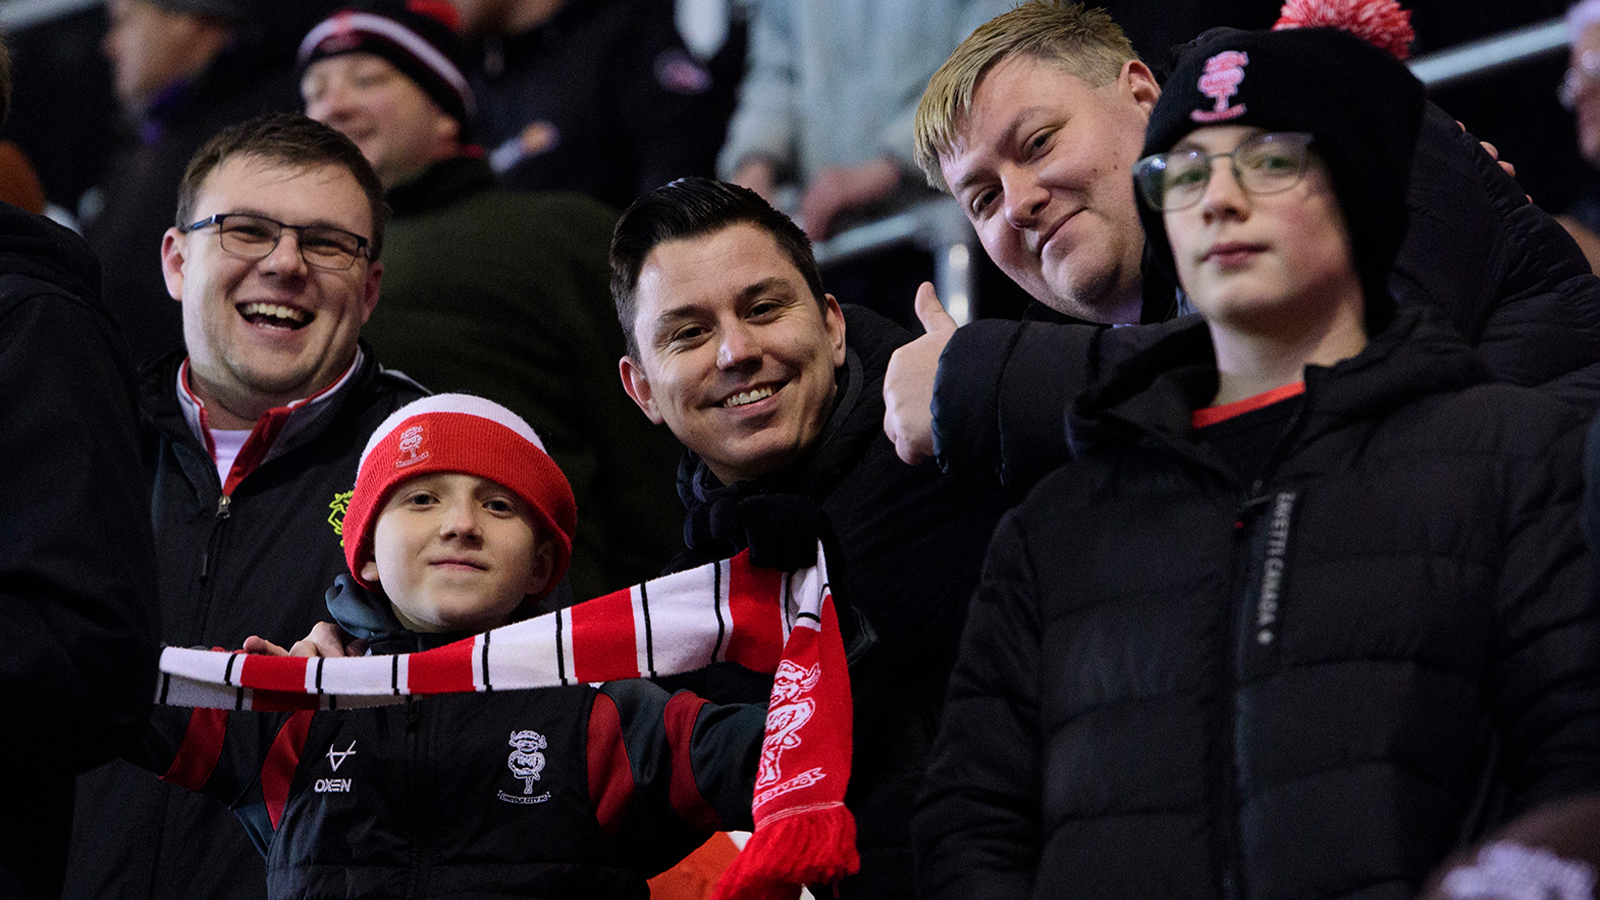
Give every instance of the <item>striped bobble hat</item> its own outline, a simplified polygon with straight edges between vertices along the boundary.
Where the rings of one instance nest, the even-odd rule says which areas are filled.
[[[297,75],[304,75],[308,67],[320,59],[355,52],[371,53],[386,59],[421,88],[446,114],[457,120],[465,137],[476,112],[474,97],[462,68],[463,49],[457,32],[458,14],[447,0],[410,0],[398,2],[380,0],[338,10],[313,28],[303,39],[297,53]]]
[[[556,546],[555,565],[544,594],[559,584],[569,565],[576,522],[575,500],[567,479],[545,450],[540,438],[524,420],[500,404],[480,397],[447,393],[421,398],[396,410],[375,430],[362,453],[356,484],[343,523],[343,550],[352,575],[368,588],[375,587],[360,577],[361,562],[373,557],[373,533],[380,512],[395,488],[414,477],[434,473],[464,473],[489,479],[513,491],[526,503],[543,532]]]

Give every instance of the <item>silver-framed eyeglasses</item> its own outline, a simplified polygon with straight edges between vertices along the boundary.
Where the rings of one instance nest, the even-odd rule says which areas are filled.
[[[349,270],[358,256],[369,256],[369,239],[340,228],[322,225],[289,225],[264,216],[238,213],[221,213],[178,229],[183,234],[216,225],[222,249],[233,254],[256,260],[267,257],[277,246],[285,230],[295,230],[300,255],[307,265],[328,270]]]
[[[1197,203],[1205,193],[1212,175],[1214,159],[1228,158],[1235,178],[1246,192],[1255,195],[1270,194],[1288,190],[1301,180],[1307,168],[1313,135],[1303,132],[1266,132],[1246,138],[1230,152],[1210,154],[1197,149],[1176,150],[1144,157],[1134,165],[1133,174],[1142,199],[1151,208],[1158,211],[1172,211],[1184,209]]]
[[[1560,85],[1557,94],[1562,106],[1569,111],[1575,110],[1579,97],[1600,82],[1600,52],[1590,50],[1582,53],[1577,63],[1568,68]]]

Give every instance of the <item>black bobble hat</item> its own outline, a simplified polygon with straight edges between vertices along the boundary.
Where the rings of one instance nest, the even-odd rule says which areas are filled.
[[[1326,26],[1263,31],[1212,29],[1183,50],[1148,123],[1143,156],[1168,151],[1187,134],[1206,125],[1243,125],[1270,131],[1311,132],[1315,151],[1325,163],[1350,234],[1355,265],[1367,299],[1369,326],[1386,321],[1393,308],[1385,284],[1406,230],[1409,172],[1425,103],[1424,87],[1394,55],[1344,31]],[[1176,279],[1176,269],[1162,214],[1140,203],[1140,215],[1155,257]]]

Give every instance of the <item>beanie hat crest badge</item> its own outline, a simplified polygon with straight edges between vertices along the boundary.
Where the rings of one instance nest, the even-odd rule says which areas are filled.
[[[431,455],[429,451],[424,450],[418,454],[425,436],[425,429],[423,425],[415,424],[403,430],[398,449],[406,455],[396,458],[394,465],[396,469],[407,468],[425,461]]]
[[[1207,59],[1197,85],[1201,93],[1215,101],[1215,107],[1209,110],[1196,109],[1189,115],[1194,121],[1208,124],[1226,121],[1243,115],[1246,111],[1246,105],[1229,106],[1230,100],[1237,94],[1239,86],[1245,78],[1245,67],[1249,61],[1248,53],[1229,49]]]

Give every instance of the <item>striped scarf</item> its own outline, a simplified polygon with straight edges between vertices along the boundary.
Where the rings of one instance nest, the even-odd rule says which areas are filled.
[[[723,660],[774,676],[752,807],[756,831],[718,885],[715,898],[793,898],[802,884],[831,883],[859,868],[854,821],[842,802],[850,771],[852,711],[846,662],[820,544],[815,566],[791,573],[753,567],[746,552],[431,650],[408,654],[346,658],[277,657],[167,647],[161,655],[157,702],[174,706],[267,711],[352,708],[399,703],[407,696],[550,687],[683,673]]]

